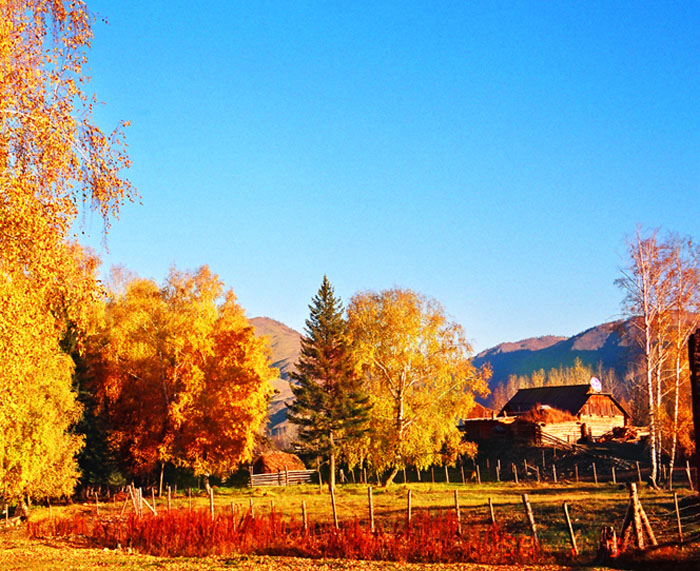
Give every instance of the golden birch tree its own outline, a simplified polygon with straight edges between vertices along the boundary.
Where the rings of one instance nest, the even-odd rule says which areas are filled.
[[[660,388],[656,385],[660,377],[657,374],[661,366],[663,348],[659,341],[661,325],[664,319],[665,283],[661,249],[658,242],[656,230],[646,237],[638,227],[634,239],[628,241],[629,264],[622,272],[622,276],[615,283],[625,291],[624,311],[632,317],[634,336],[643,356],[644,378],[644,386],[648,405],[649,447],[651,470],[650,478],[653,485],[657,486],[658,474],[659,434],[659,396]]]
[[[666,408],[667,416],[667,440],[670,440],[668,455],[669,459],[669,473],[673,474],[679,439],[679,433],[688,432],[692,423],[692,414],[688,414],[691,409],[687,345],[689,336],[695,331],[700,323],[700,250],[690,238],[681,239],[678,235],[670,235],[666,241],[666,263],[671,284],[670,300],[669,335],[671,341],[669,365],[670,373],[670,386],[668,390],[672,396]],[[681,436],[686,452],[688,445]],[[671,478],[668,486],[672,485]]]
[[[350,333],[361,361],[371,405],[371,426],[365,445],[365,456],[377,470],[390,470],[384,484],[390,485],[398,470],[408,464],[414,464],[422,468],[445,460],[445,451],[460,450],[461,434],[457,428],[458,419],[466,414],[473,403],[474,395],[487,395],[487,374],[476,369],[471,362],[472,349],[466,340],[461,326],[448,320],[439,302],[405,289],[392,289],[377,293],[369,292],[354,295],[348,307],[348,322]]]
[[[81,305],[71,307],[65,294],[73,287],[85,292],[95,285],[92,280],[73,282],[64,271],[72,266],[69,238],[80,207],[96,209],[107,225],[124,200],[134,197],[128,182],[119,174],[128,164],[119,129],[107,137],[93,124],[91,115],[94,99],[87,96],[84,68],[91,35],[91,18],[82,0],[6,0],[0,3],[0,236],[0,357],[3,363],[0,380],[0,495],[13,502],[25,497],[62,494],[71,492],[76,478],[75,455],[81,441],[67,431],[81,413],[71,390],[72,360],[60,349],[68,312],[76,316]]]
[[[687,338],[698,325],[698,285],[700,281],[700,260],[698,252],[691,239],[682,240],[670,234],[664,241],[658,238],[658,230],[645,234],[638,228],[635,238],[628,242],[629,263],[616,283],[625,291],[624,310],[631,318],[632,326],[629,330],[641,350],[644,392],[650,436],[651,481],[656,486],[658,478],[658,467],[663,453],[668,454],[671,467],[675,461],[679,433],[684,420],[689,398],[688,384],[683,382],[687,374]]]

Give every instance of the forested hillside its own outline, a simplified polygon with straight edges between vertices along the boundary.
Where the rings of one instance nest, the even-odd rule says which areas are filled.
[[[534,371],[573,367],[577,358],[584,364],[594,369],[613,370],[619,379],[623,378],[629,362],[631,347],[621,332],[629,325],[626,321],[621,320],[598,325],[571,337],[550,336],[526,339],[518,342],[503,343],[479,353],[474,359],[475,365],[481,366],[487,363],[491,366],[493,373],[490,385],[492,389],[506,382],[511,375],[531,375]]]

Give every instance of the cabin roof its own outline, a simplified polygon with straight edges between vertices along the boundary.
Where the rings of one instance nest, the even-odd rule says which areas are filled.
[[[613,402],[623,415],[628,416],[626,412],[610,393],[595,393],[588,384],[555,386],[521,389],[508,401],[498,415],[515,415],[524,414],[538,407],[549,407],[568,412],[573,415],[578,415],[588,400],[593,395],[600,395],[608,398]]]

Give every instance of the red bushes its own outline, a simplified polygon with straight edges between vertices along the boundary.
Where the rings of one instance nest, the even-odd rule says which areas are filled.
[[[79,516],[50,524],[47,529],[35,524],[30,527],[30,535],[84,536],[102,546],[113,548],[120,546],[159,556],[197,556],[248,553],[318,558],[319,557],[420,562],[451,562],[468,561],[496,564],[532,563],[539,559],[539,553],[529,537],[516,538],[507,534],[498,526],[462,523],[462,532],[458,533],[457,521],[452,513],[441,515],[420,515],[414,518],[409,527],[397,523],[392,530],[369,531],[357,521],[348,522],[338,530],[327,524],[314,524],[305,531],[299,522],[283,519],[277,512],[262,516],[237,518],[231,515],[219,515],[212,521],[207,511],[174,511],[162,515],[139,518],[133,515],[125,518],[105,519],[88,519]]]

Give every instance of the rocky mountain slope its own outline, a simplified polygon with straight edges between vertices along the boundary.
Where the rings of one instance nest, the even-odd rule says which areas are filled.
[[[269,418],[267,428],[273,440],[278,446],[283,448],[293,433],[287,418],[287,405],[294,397],[291,389],[289,373],[295,370],[294,365],[299,358],[301,334],[282,323],[267,317],[256,317],[249,320],[254,327],[257,336],[264,336],[268,338],[271,355],[271,365],[280,370],[280,376],[272,383],[275,393],[270,402],[268,409]]]

